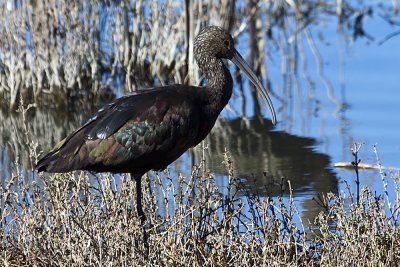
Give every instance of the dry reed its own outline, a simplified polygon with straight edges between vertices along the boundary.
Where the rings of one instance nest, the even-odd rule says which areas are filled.
[[[193,41],[200,28],[208,24],[219,25],[233,32],[235,37],[243,33],[248,24],[250,31],[251,61],[259,75],[268,82],[268,68],[262,67],[271,51],[278,54],[285,81],[285,95],[289,96],[297,83],[299,69],[303,69],[305,79],[310,80],[309,75],[303,68],[307,63],[303,56],[302,41],[307,40],[318,62],[318,72],[332,101],[337,101],[332,94],[332,88],[323,75],[323,62],[313,42],[310,27],[329,16],[337,16],[342,31],[357,38],[365,37],[362,18],[371,14],[371,9],[364,5],[354,5],[346,1],[251,1],[243,3],[232,0],[206,1],[184,1],[169,0],[156,2],[127,0],[121,1],[90,1],[84,0],[68,2],[56,0],[47,1],[3,1],[0,5],[0,93],[4,102],[14,109],[17,108],[20,95],[39,103],[49,96],[58,95],[61,100],[64,96],[83,95],[89,93],[99,94],[111,88],[115,91],[120,87],[127,91],[135,90],[137,87],[150,86],[154,83],[199,83],[200,79],[193,57]],[[397,15],[397,1],[392,1],[392,5],[380,5],[378,0],[373,8],[378,9],[390,24],[391,17]]]
[[[305,229],[293,198],[289,183],[289,197],[258,197],[245,190],[234,174],[234,164],[226,151],[224,159],[229,181],[226,187],[218,187],[212,174],[206,170],[204,160],[194,167],[188,177],[181,174],[172,178],[169,172],[151,173],[144,178],[144,197],[143,202],[147,219],[143,227],[135,212],[134,193],[136,184],[124,176],[101,174],[94,176],[84,172],[37,176],[32,180],[28,179],[17,163],[10,179],[3,184],[0,191],[1,217],[1,231],[0,260],[4,266],[28,265],[35,266],[204,266],[398,266],[400,262],[400,233],[399,228],[400,186],[398,173],[391,173],[389,178],[382,170],[382,183],[394,182],[396,191],[392,192],[386,188],[383,196],[373,195],[370,188],[361,189],[358,202],[349,187],[349,196],[328,194],[321,203],[326,208],[316,219],[310,229]],[[32,161],[37,160],[36,146],[30,141]]]
[[[381,173],[383,183],[390,179],[395,185],[395,192],[390,192],[385,188],[384,196],[375,196],[369,188],[362,188],[358,195],[359,201],[349,192],[350,196],[327,194],[323,203],[326,211],[318,216],[310,229],[305,229],[291,194],[286,198],[261,198],[246,192],[232,172],[233,164],[227,152],[224,156],[229,179],[227,188],[218,188],[212,173],[206,171],[204,161],[193,168],[190,176],[171,177],[169,173],[150,174],[145,180],[143,204],[148,218],[146,226],[142,227],[134,211],[134,182],[119,176],[103,175],[92,176],[86,173],[46,175],[29,180],[17,159],[11,170],[11,178],[2,183],[0,193],[1,231],[0,260],[4,266],[26,265],[35,266],[82,266],[101,265],[134,266],[140,265],[163,266],[400,266],[400,237],[399,224],[400,190],[398,173]],[[101,73],[108,72],[113,79],[122,71],[126,90],[134,90],[139,79],[163,82],[187,82],[187,70],[194,71],[189,77],[199,82],[190,52],[191,41],[202,24],[219,24],[235,30],[234,35],[240,34],[253,16],[257,19],[250,25],[257,39],[252,46],[260,52],[268,37],[283,55],[282,62],[284,73],[296,73],[297,65],[290,64],[297,54],[293,41],[299,30],[316,20],[318,10],[331,11],[343,20],[350,17],[347,1],[336,1],[334,5],[315,0],[315,10],[306,8],[307,1],[281,1],[280,5],[272,1],[264,1],[264,8],[235,6],[235,1],[206,2],[193,1],[187,13],[177,1],[164,1],[162,6],[141,1],[120,1],[117,6],[107,2],[104,12],[111,18],[100,16],[102,2],[74,1],[67,6],[63,1],[32,1],[17,8],[5,6],[12,1],[0,4],[0,27],[4,34],[0,40],[0,92],[14,107],[18,102],[18,95],[31,95],[37,99],[46,94],[77,94],[81,91],[99,92],[103,89]],[[25,127],[24,139],[29,151],[29,161],[37,161],[37,145],[29,135],[29,127]],[[266,60],[253,57],[253,62],[262,78],[267,79],[267,70],[259,66]],[[113,38],[101,39],[100,25],[108,25]],[[303,37],[314,48],[311,34],[307,31]],[[280,26],[277,36],[272,36],[272,26]],[[396,13],[397,1],[392,2]],[[312,50],[318,59],[318,50]],[[232,18],[234,14],[242,20]],[[260,20],[266,13],[268,18]]]

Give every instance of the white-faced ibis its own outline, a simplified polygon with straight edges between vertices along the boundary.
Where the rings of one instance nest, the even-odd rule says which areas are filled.
[[[230,99],[232,93],[233,83],[229,70],[221,59],[229,59],[243,71],[268,103],[272,116],[272,123],[275,124],[276,119],[271,100],[254,73],[236,50],[231,36],[219,27],[211,26],[203,29],[196,38],[194,44],[194,52],[195,58],[207,82],[205,87],[190,86],[177,84],[137,91],[117,99],[102,108],[86,123],[63,140],[37,163],[37,170],[54,173],[67,172],[75,170],[88,170],[96,172],[129,173],[135,179],[137,186],[137,211],[142,220],[145,218],[141,203],[141,176],[150,170],[163,170],[190,148],[195,146],[206,137],[214,125],[217,118]]]

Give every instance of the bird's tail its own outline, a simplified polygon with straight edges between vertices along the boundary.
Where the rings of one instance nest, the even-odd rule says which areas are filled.
[[[58,151],[53,153],[51,152],[50,152],[47,154],[37,162],[36,168],[40,173],[41,171],[53,173],[58,172],[62,172],[58,166],[60,165],[59,163],[61,158],[58,155]]]
[[[80,138],[79,133],[74,133],[74,134],[66,138],[60,142],[50,151],[37,162],[36,168],[39,172],[43,171],[53,173],[59,173],[68,172],[74,170],[80,169],[84,166],[81,166],[82,161],[79,158],[78,152],[83,144],[82,138]]]

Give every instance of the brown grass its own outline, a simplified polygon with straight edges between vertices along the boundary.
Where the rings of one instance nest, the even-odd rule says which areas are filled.
[[[307,47],[303,48],[303,42],[311,48],[318,65],[318,74],[322,80],[330,98],[334,101],[329,83],[323,75],[323,60],[316,47],[312,32],[312,26],[333,16],[338,23],[338,27],[346,38],[370,38],[363,29],[363,18],[371,15],[373,9],[391,23],[397,19],[398,1],[391,1],[385,5],[381,5],[381,1],[374,1],[370,4],[355,4],[348,1],[270,1],[270,0],[242,2],[235,0],[201,1],[183,1],[169,0],[153,2],[149,1],[94,1],[82,0],[69,2],[54,0],[46,1],[4,1],[0,3],[0,93],[3,102],[13,109],[17,108],[20,94],[31,102],[39,103],[53,97],[63,101],[66,96],[103,93],[109,89],[115,92],[117,78],[121,79],[122,88],[128,92],[140,87],[148,87],[155,83],[187,83],[197,84],[200,80],[193,55],[193,41],[200,28],[206,25],[219,25],[230,31],[236,38],[248,27],[250,40],[248,45],[252,64],[258,75],[267,81],[268,77],[267,57],[270,53],[279,55],[276,60],[282,65],[283,78],[289,79],[288,84],[296,84],[301,73],[312,88],[313,83],[306,67],[308,62],[304,57]],[[285,93],[289,95],[298,88],[285,88]],[[104,74],[108,74],[110,79],[104,81]]]
[[[395,182],[394,193],[385,189],[383,196],[376,196],[370,188],[359,189],[358,202],[350,189],[345,195],[328,194],[322,203],[326,210],[318,216],[310,229],[305,229],[291,193],[287,198],[262,198],[245,191],[233,173],[233,164],[227,152],[224,160],[230,177],[226,188],[218,187],[212,173],[206,170],[204,161],[193,168],[190,176],[172,175],[167,172],[151,174],[145,178],[143,203],[148,220],[144,228],[136,215],[134,198],[135,184],[128,179],[121,181],[121,177],[103,174],[94,178],[86,173],[43,175],[30,180],[26,170],[21,169],[17,158],[10,179],[3,182],[0,192],[1,236],[0,261],[3,266],[89,266],[94,265],[115,266],[315,266],[400,266],[400,243],[399,218],[400,196],[399,173],[381,173],[382,183]],[[16,95],[32,94],[36,97],[60,91],[100,90],[98,71],[103,56],[99,51],[99,42],[90,43],[86,38],[97,37],[96,27],[89,27],[99,23],[95,13],[89,13],[83,24],[78,24],[79,8],[85,1],[65,6],[56,6],[57,1],[48,1],[53,8],[48,9],[37,1],[37,5],[27,5],[20,9],[9,11],[3,5],[0,9],[0,23],[6,30],[0,41],[0,49],[5,52],[0,63],[0,90],[12,104],[18,103]],[[135,7],[131,5],[115,16],[115,42],[112,47],[114,56],[107,68],[113,73],[120,63],[126,76],[133,73],[139,77],[144,71],[144,60],[150,58],[154,63],[149,75],[164,80],[180,82],[186,79],[185,67],[193,61],[178,48],[190,41],[201,24],[225,24],[232,14],[216,15],[233,1],[221,1],[221,5],[200,6],[198,1],[193,6],[196,16],[187,27],[173,12],[173,1],[166,1],[166,12],[159,12],[159,6],[148,6],[152,12],[150,18],[145,18],[141,12],[141,1]],[[253,26],[259,34],[272,25],[281,25],[283,39],[271,40],[282,51],[292,51],[286,38],[298,30],[297,20],[291,24],[280,19],[279,13],[293,13],[296,19],[302,17],[300,7],[276,6],[267,1],[268,20],[260,29],[254,21]],[[249,16],[259,16],[260,8],[256,7],[238,10],[236,15],[245,17],[243,23],[235,22],[236,34],[240,33]],[[35,46],[34,57],[26,53],[26,45],[23,41],[25,25],[31,26]],[[29,147],[30,161],[37,161],[37,145],[26,130],[24,139]],[[345,6],[326,6],[316,0],[316,6],[323,9],[334,10],[339,17],[345,16]],[[61,28],[53,32],[57,12],[64,13],[67,33]],[[123,14],[135,13],[137,22],[127,33]],[[126,90],[134,89],[133,77],[125,77]],[[58,54],[57,48],[65,45],[73,48]],[[313,48],[311,34],[307,30],[305,36]],[[258,46],[268,38],[264,35],[259,37]],[[266,69],[260,68],[260,75],[266,79]],[[291,61],[296,52],[281,60]],[[145,27],[140,29],[138,25],[152,25],[152,31]],[[167,50],[159,50],[167,42]],[[190,28],[189,39],[185,35]]]
[[[1,192],[1,226],[2,240],[0,248],[0,260],[5,266],[24,265],[47,266],[189,266],[390,266],[400,265],[399,197],[400,187],[396,185],[397,192],[385,192],[397,194],[392,204],[386,196],[376,197],[367,187],[361,190],[359,204],[350,190],[350,198],[329,194],[323,200],[326,210],[317,217],[311,229],[303,229],[300,216],[291,194],[286,200],[282,198],[260,198],[240,189],[240,183],[233,175],[233,164],[227,152],[225,158],[226,168],[230,174],[227,188],[218,188],[212,174],[204,170],[204,161],[193,167],[191,175],[187,177],[182,175],[172,178],[168,172],[154,173],[144,177],[144,204],[147,221],[144,228],[136,215],[134,199],[135,183],[128,179],[122,181],[125,176],[99,175],[94,178],[86,173],[43,175],[33,181],[27,181],[18,167]],[[390,178],[398,184],[399,174],[392,174]]]

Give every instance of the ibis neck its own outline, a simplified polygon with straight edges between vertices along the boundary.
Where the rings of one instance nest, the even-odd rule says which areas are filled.
[[[207,62],[206,66],[200,67],[204,74],[207,81],[207,85],[205,88],[206,105],[204,107],[204,112],[210,115],[214,116],[218,116],[221,111],[227,104],[232,94],[233,81],[230,72],[221,59],[215,58],[210,58]]]

